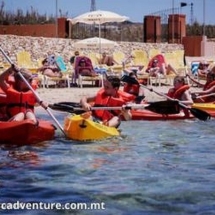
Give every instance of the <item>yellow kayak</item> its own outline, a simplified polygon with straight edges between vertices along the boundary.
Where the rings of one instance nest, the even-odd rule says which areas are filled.
[[[191,106],[194,108],[196,108],[207,111],[215,111],[215,103],[195,103]]]
[[[66,116],[64,123],[64,130],[68,138],[75,140],[82,141],[101,140],[106,138],[115,136],[119,136],[119,131],[115,128],[106,126],[97,122],[91,121],[93,120],[83,118],[81,115],[71,115],[67,117]]]
[[[211,115],[211,117],[215,117],[215,103],[194,103],[192,106],[192,108],[195,108],[205,111]]]

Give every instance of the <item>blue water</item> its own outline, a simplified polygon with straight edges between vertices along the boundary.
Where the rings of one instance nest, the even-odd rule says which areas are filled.
[[[214,138],[215,120],[205,122],[194,120],[186,120],[184,121],[135,121],[123,122],[120,127],[122,131],[122,136],[118,138],[82,144],[64,139],[61,131],[57,131],[55,140],[31,146],[13,147],[1,146],[0,153],[0,202],[19,202],[68,203],[103,203],[105,210],[1,210],[0,214],[74,214],[137,215],[141,214],[152,215],[184,215],[188,214],[207,215],[215,214],[215,143]],[[56,112],[55,115],[62,125],[65,114]],[[45,113],[42,117],[48,117]]]

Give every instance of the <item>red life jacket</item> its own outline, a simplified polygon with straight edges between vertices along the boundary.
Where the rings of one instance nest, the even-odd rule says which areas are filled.
[[[179,88],[180,89],[169,91],[167,95],[167,96],[171,97],[171,98],[180,100],[184,92],[190,88],[190,86],[188,85],[184,85]],[[185,116],[189,116],[189,112],[188,109],[184,108],[183,107],[183,111],[185,115]]]
[[[134,101],[136,97],[136,96],[133,95],[129,93],[125,92],[121,90],[118,90],[118,94],[125,103]]]
[[[6,109],[7,107],[7,112],[9,115],[11,117],[21,112],[26,113],[26,111],[34,111],[34,106],[37,101],[35,97],[35,96],[31,90],[29,90],[25,92],[19,92],[16,90],[11,86],[12,87],[9,87],[6,93],[7,95],[7,104]]]
[[[5,120],[6,118],[7,120],[9,116],[7,115],[9,114],[11,118],[11,115],[12,116],[10,112],[9,110],[8,112],[8,106],[9,108],[10,109],[9,105],[10,106],[11,102],[13,104],[15,100],[12,99],[11,101],[9,100],[8,99],[8,95],[6,95],[4,91],[0,88],[0,94],[1,94],[6,96],[2,96],[0,95],[0,119]],[[10,84],[10,88],[12,88],[14,86],[15,80],[13,75],[9,75],[6,81],[9,86]],[[32,88],[35,90],[38,88],[38,80],[34,79],[33,79],[31,83]],[[36,103],[35,101],[34,104]],[[28,106],[27,104],[26,107]]]
[[[137,96],[139,95],[139,90],[140,86],[136,84],[127,84],[127,82],[124,86],[123,91],[130,94]]]
[[[2,89],[0,87],[0,120],[4,120],[6,117],[7,119],[6,114],[6,104],[7,100],[5,99],[7,99],[6,95]]]
[[[173,89],[168,92],[167,95],[168,96],[172,98],[180,100],[184,92],[190,88],[188,85],[184,85],[182,86],[178,89],[177,90]]]
[[[95,101],[94,106],[98,106],[113,107],[120,107],[125,104],[125,102],[122,98],[118,92],[116,96],[116,97],[109,96],[105,94],[104,89],[102,89],[97,93]],[[100,120],[104,121],[108,121],[115,116],[118,116],[120,113],[120,111],[114,110],[95,110],[94,112],[93,110],[93,115]]]

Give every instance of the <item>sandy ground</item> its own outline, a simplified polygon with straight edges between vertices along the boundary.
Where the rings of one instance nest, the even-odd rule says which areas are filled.
[[[38,94],[39,95],[41,100],[46,102],[50,104],[58,102],[63,102],[67,101],[72,102],[79,102],[82,97],[87,96],[95,95],[96,93],[100,88],[96,87],[88,87],[80,88],[74,87],[72,88],[44,88],[46,89],[41,88],[37,90]],[[156,94],[145,89],[145,94],[147,102],[148,101],[160,100],[164,98],[161,97],[156,95]],[[167,92],[169,87],[163,86],[161,87],[153,87],[154,91],[163,92]],[[151,88],[150,85],[149,88]]]

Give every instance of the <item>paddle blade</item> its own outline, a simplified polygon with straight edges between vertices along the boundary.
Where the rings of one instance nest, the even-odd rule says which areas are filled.
[[[69,108],[59,104],[49,104],[48,107],[54,110],[60,111],[64,112],[73,113],[73,109]]]
[[[178,114],[180,112],[180,108],[178,103],[177,101],[165,100],[166,101],[161,101],[150,103],[150,105],[145,107],[145,109],[147,109],[153,112],[164,115],[174,114]]]
[[[205,121],[210,119],[211,117],[211,115],[205,111],[195,108],[190,108],[190,112],[193,113],[191,114],[200,120]]]
[[[85,112],[85,110],[81,109],[80,105],[78,103],[68,102],[61,102],[59,103],[49,104],[49,107],[54,110],[57,110],[70,113],[81,114]]]

